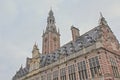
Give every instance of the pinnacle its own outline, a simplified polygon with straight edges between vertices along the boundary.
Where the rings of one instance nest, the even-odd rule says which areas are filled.
[[[99,25],[107,25],[107,22],[103,16],[101,12],[100,13]]]
[[[34,49],[38,47],[37,46],[36,41],[33,47]]]
[[[49,16],[53,16],[53,12],[52,9],[50,9],[49,14]]]
[[[100,18],[103,18],[102,12],[100,12]]]

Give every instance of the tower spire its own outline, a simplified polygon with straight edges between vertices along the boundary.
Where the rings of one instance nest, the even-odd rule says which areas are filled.
[[[52,9],[50,9],[49,14],[49,16],[53,16],[53,12]]]
[[[23,65],[21,64],[20,70],[23,69]]]
[[[57,32],[55,22],[54,14],[52,10],[52,8],[49,12],[47,20],[47,25],[45,33],[46,32],[50,32],[48,31]]]
[[[43,43],[42,47],[43,45],[42,49],[43,47],[42,52],[43,54],[50,53],[59,48],[60,46],[60,37],[59,30],[58,32],[55,24],[55,19],[54,14],[52,10],[52,8],[51,8],[48,14],[47,21],[47,26],[44,34],[43,35],[43,41],[42,45]]]

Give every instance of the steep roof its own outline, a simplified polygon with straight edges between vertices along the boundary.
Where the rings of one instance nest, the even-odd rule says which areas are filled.
[[[71,54],[73,54],[78,51],[82,49],[83,47],[87,47],[95,43],[100,37],[100,26],[98,26],[96,27],[82,35],[78,37],[76,41],[71,41],[58,49],[52,53],[48,54],[41,54],[41,59],[40,57],[41,61],[40,59],[40,65],[41,67],[51,64],[56,61],[63,57],[68,56]]]
[[[12,80],[16,80],[16,79],[21,77],[25,75],[29,72],[29,68],[28,67],[22,68],[22,66],[19,70],[19,72],[18,70]]]

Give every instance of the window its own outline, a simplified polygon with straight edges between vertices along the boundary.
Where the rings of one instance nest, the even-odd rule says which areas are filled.
[[[46,76],[44,75],[42,75],[41,78],[41,80],[46,80]]]
[[[75,48],[72,42],[70,48],[70,52],[72,52],[72,54],[75,50]]]
[[[100,66],[99,63],[98,56],[94,57],[90,59],[89,60],[90,69],[92,77],[95,77],[95,75],[99,75]]]
[[[79,76],[80,80],[84,80],[88,78],[86,67],[85,61],[81,61],[83,62],[79,62],[78,65]]]
[[[66,80],[66,68],[62,68],[61,70],[60,68],[60,80]]]
[[[51,80],[51,73],[48,73],[47,76],[47,80]]]
[[[75,70],[75,66],[73,65],[69,66],[68,67],[69,79],[70,80],[76,80]]]
[[[111,58],[110,58],[111,65],[113,73],[113,75],[115,78],[119,78],[119,74],[117,65],[115,59]]]
[[[58,71],[54,71],[53,74],[53,80],[58,80],[58,75],[59,71],[57,70]]]

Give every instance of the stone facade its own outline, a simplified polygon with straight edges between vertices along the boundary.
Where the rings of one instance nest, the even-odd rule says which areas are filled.
[[[33,58],[27,58],[26,63],[26,67],[24,68],[21,67],[17,72],[13,78],[13,80],[120,80],[120,45],[118,41],[114,35],[112,31],[108,25],[104,17],[103,18],[102,13],[99,21],[99,25],[86,33],[82,35],[79,35],[79,29],[78,29],[73,26],[71,27],[73,40],[62,46],[60,46],[60,35],[59,31],[56,30],[55,21],[55,19],[53,15],[53,11],[51,9],[47,20],[47,25],[46,30],[47,31],[43,32],[43,49],[42,54],[40,53],[38,48],[36,44],[33,46],[32,57]]]

